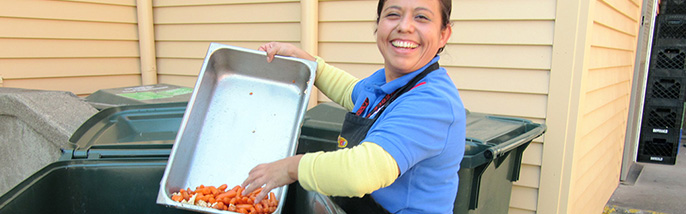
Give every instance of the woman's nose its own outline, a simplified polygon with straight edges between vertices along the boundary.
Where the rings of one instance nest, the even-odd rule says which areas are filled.
[[[414,24],[412,16],[403,16],[399,23],[398,24],[397,29],[399,33],[412,33],[414,30]]]

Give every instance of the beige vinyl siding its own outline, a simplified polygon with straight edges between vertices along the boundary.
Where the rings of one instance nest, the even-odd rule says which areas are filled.
[[[319,1],[319,34],[318,55],[332,65],[340,68],[359,78],[365,78],[383,66],[383,59],[375,43],[376,39],[374,32],[376,26],[375,22],[376,16],[376,6],[379,1],[373,0],[358,0],[354,1]],[[325,102],[330,100],[321,92],[318,98],[320,102]]]
[[[635,0],[592,0],[591,5],[591,18],[593,22],[589,28],[589,44],[582,83],[580,105],[580,117],[577,132],[578,139],[575,146],[572,170],[568,213],[597,213],[602,212],[603,208],[619,183],[620,169],[622,158],[631,88],[640,20],[640,11],[641,3]]]
[[[452,14],[453,34],[441,62],[456,83],[466,107],[472,111],[530,119],[538,123],[545,123],[549,75],[551,64],[554,21],[555,0],[508,0],[484,1],[454,0]],[[510,202],[510,213],[536,213],[543,146],[543,137],[533,141],[524,152],[519,180],[513,184]]]
[[[8,87],[70,91],[78,95],[87,95],[99,89],[136,85],[140,85],[140,75],[135,0],[121,1],[3,1],[3,5],[0,9],[0,42],[0,77],[4,78],[3,87]]]
[[[446,68],[459,90],[465,106],[471,111],[530,119],[538,123],[544,123],[545,119],[552,46],[555,4],[555,0],[507,0],[485,1],[454,0],[452,13],[453,33],[445,50],[441,55],[441,65]],[[360,78],[366,77],[383,66],[383,59],[376,46],[375,39],[376,0],[359,1],[320,1],[319,23],[319,55],[329,63],[345,70]],[[541,137],[530,144],[524,154],[519,181],[515,182],[512,192],[510,213],[534,213],[536,209],[543,146]],[[329,101],[322,93],[319,97],[320,102]]]
[[[185,1],[173,0],[154,0],[153,5],[155,40],[157,58],[158,78],[159,82],[190,87],[194,86],[204,58],[210,43],[213,42],[247,48],[256,49],[261,45],[270,41],[276,41],[293,43],[297,46],[300,40],[300,1],[218,0]]]

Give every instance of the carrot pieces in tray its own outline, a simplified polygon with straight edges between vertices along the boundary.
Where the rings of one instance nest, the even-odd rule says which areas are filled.
[[[245,213],[266,214],[275,212],[279,202],[276,198],[274,193],[270,192],[268,197],[266,197],[258,203],[254,203],[256,195],[262,191],[262,187],[246,195],[241,195],[244,189],[238,185],[227,190],[227,184],[223,184],[218,187],[201,185],[192,190],[190,188],[182,189],[172,194],[171,199],[178,202],[217,209],[241,213]]]

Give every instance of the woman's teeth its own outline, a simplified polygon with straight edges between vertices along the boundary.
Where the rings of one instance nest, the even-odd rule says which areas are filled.
[[[417,44],[412,42],[398,41],[392,41],[392,45],[395,47],[402,48],[416,48],[418,46]]]

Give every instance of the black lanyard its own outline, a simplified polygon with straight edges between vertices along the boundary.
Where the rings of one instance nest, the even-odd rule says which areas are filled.
[[[411,80],[405,85],[395,91],[391,93],[386,95],[372,110],[367,113],[366,118],[370,118],[377,115],[380,115],[390,103],[396,99],[401,95],[415,87],[418,82],[431,72],[439,68],[438,62],[435,62],[425,69]],[[356,115],[361,116],[368,106],[369,104],[369,100],[367,97],[364,102],[361,106],[356,113]]]

